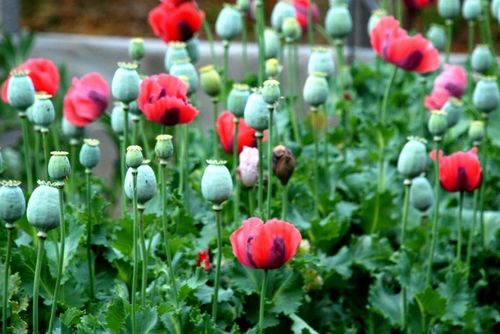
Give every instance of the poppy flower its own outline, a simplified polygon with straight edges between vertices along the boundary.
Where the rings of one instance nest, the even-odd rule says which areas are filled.
[[[419,10],[431,5],[435,4],[435,0],[404,0],[405,5],[411,10]]]
[[[108,106],[108,101],[110,93],[108,84],[104,78],[98,73],[93,72],[85,75],[79,79],[77,78],[73,78],[72,83],[64,98],[64,106],[63,110],[65,118],[73,125],[79,127],[83,127],[91,123],[101,116]]]
[[[295,255],[298,247],[302,239],[300,232],[291,224],[287,222],[275,219],[269,220],[266,224],[258,218],[253,217],[246,220],[230,237],[233,253],[237,258],[239,262],[245,266],[257,269],[275,269],[281,267]]]
[[[438,50],[433,47],[433,44],[419,34],[412,36],[408,36],[407,32],[400,27],[400,23],[393,17],[387,16],[380,19],[376,26],[371,30],[370,37],[371,44],[377,54],[386,61],[393,64],[398,67],[408,71],[414,71],[420,73],[426,73],[435,71],[440,65],[439,55]]]
[[[193,1],[171,0],[163,0],[160,4],[151,10],[148,15],[148,22],[152,29],[155,35],[161,38],[168,43],[174,41],[186,41],[192,38],[201,28],[205,15],[203,11],[197,9],[196,5]]]
[[[43,92],[53,96],[56,94],[59,87],[60,76],[56,65],[51,60],[44,58],[32,58],[14,69],[19,70],[28,70],[28,75],[32,81],[36,92],[40,93]],[[2,88],[2,100],[6,103],[8,103],[7,92],[8,83],[10,79],[10,77],[4,81]]]
[[[301,26],[303,31],[307,30],[308,24],[308,12],[310,4],[310,0],[294,0],[293,3],[295,11],[295,16]],[[319,11],[317,6],[314,2],[312,5],[312,18],[313,22],[317,22],[319,19]]]
[[[210,258],[209,249],[205,249],[201,251],[200,251],[197,256],[197,261],[196,265],[198,266],[202,266],[207,273],[209,271],[211,267]]]
[[[234,115],[228,111],[224,111],[218,116],[216,123],[216,127],[217,131],[223,150],[229,154],[233,153],[234,124]],[[255,130],[251,128],[245,123],[244,119],[240,119],[238,129],[238,154],[242,151],[244,146],[254,147],[256,146],[255,135]]]
[[[482,171],[480,162],[477,155],[477,148],[473,148],[467,152],[457,152],[445,157],[441,151],[439,153],[439,174],[441,186],[448,192],[464,192],[462,191],[472,192],[480,186],[482,181]],[[430,156],[433,160],[436,159],[436,152],[432,150]]]
[[[198,110],[189,103],[187,96],[187,86],[183,81],[175,76],[166,74],[160,74],[151,76],[143,80],[141,84],[138,100],[138,106],[148,120],[167,126],[173,126],[179,124],[186,124],[192,122],[198,114]]]
[[[429,109],[441,109],[450,97],[461,98],[467,86],[467,74],[463,67],[459,65],[445,65],[443,72],[435,79],[433,89],[430,95],[425,97],[424,104]]]

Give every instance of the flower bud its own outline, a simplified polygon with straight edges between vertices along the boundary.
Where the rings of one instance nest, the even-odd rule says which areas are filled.
[[[239,165],[237,171],[242,184],[248,187],[253,187],[257,183],[258,179],[258,171],[259,153],[257,148],[247,147],[249,146],[244,146],[242,151],[239,155]]]
[[[142,152],[142,148],[136,145],[132,145],[127,147],[126,158],[126,163],[128,167],[133,168],[138,168],[143,162],[144,158]]]
[[[471,66],[474,71],[480,73],[484,73],[488,71],[491,67],[493,63],[493,58],[490,50],[487,45],[480,44],[476,46],[472,53],[471,58]]]
[[[242,19],[240,13],[235,6],[225,4],[223,8],[220,12],[216,20],[215,27],[216,34],[221,38],[227,41],[231,41],[236,37],[241,34],[243,27]]]
[[[302,254],[308,254],[310,252],[311,248],[310,242],[306,239],[302,239],[299,246],[299,253]]]
[[[185,76],[188,80],[188,94],[190,95],[196,92],[199,84],[198,74],[194,65],[190,62],[188,58],[184,58],[183,60],[177,60],[174,64],[170,69],[170,74],[179,77]]]
[[[249,97],[245,107],[244,114],[244,118],[247,125],[254,129],[258,131],[263,131],[268,128],[268,122],[269,114],[267,108],[267,104],[264,99],[260,91],[254,91]]]
[[[164,163],[171,157],[172,157],[174,150],[172,140],[172,136],[167,134],[161,134],[163,135],[158,135],[156,138],[156,144],[154,149],[157,156],[160,160],[160,162]]]
[[[34,103],[35,99],[35,92],[33,83],[31,79],[28,75],[28,71],[21,71],[15,70],[11,72],[11,77],[8,83],[7,90],[7,98],[9,103],[13,108],[24,111]]]
[[[299,40],[301,38],[302,32],[300,25],[298,21],[295,17],[289,17],[284,20],[282,26],[282,33],[285,38],[287,42],[291,42]]]
[[[280,181],[282,185],[287,185],[294,171],[296,162],[294,157],[292,153],[289,149],[282,145],[278,145],[273,149],[272,158],[272,167],[273,173]]]
[[[451,97],[445,104],[442,109],[442,111],[446,112],[447,116],[448,128],[452,127],[458,123],[463,112],[463,103],[458,99],[454,97]]]
[[[48,171],[49,177],[55,181],[63,181],[71,174],[71,169],[70,162],[68,158],[68,152],[62,151],[53,151],[49,160],[48,165]]]
[[[265,61],[265,69],[266,77],[269,78],[275,78],[281,73],[282,67],[280,64],[278,59],[274,58],[271,58]]]
[[[112,110],[111,117],[111,126],[113,131],[118,135],[123,135],[124,131],[124,127],[125,113],[123,108],[123,104],[120,102],[115,102],[114,107]],[[132,121],[130,117],[129,118],[129,127],[132,127]]]
[[[192,37],[191,39],[186,42],[186,50],[187,50],[190,61],[192,64],[196,64],[198,62],[199,58],[199,45],[200,43],[198,37]]]
[[[477,20],[481,14],[481,1],[479,0],[466,0],[463,2],[462,11],[463,18],[469,21],[473,20]]]
[[[368,33],[368,35],[370,35],[372,30],[378,23],[383,17],[387,16],[387,14],[386,10],[382,9],[378,9],[373,11],[368,21],[367,27]]]
[[[56,118],[54,106],[51,99],[50,100],[51,96],[46,94],[37,94],[35,101],[33,105],[33,123],[43,128],[48,128]]]
[[[225,161],[207,160],[208,165],[205,169],[201,181],[201,190],[204,198],[215,205],[220,205],[229,199],[233,190],[232,178],[229,171],[225,165]]]
[[[417,176],[424,172],[425,172],[427,164],[427,155],[425,143],[425,140],[418,138],[410,137],[400,153],[398,160],[397,167],[399,173],[403,175],[407,179],[412,179]]]
[[[9,180],[11,181],[2,181],[0,184],[0,220],[4,221],[8,224],[13,224],[23,216],[25,212],[26,208],[26,203],[24,195],[20,187],[21,182],[17,181]]]
[[[62,132],[65,137],[72,139],[76,139],[82,137],[84,134],[84,128],[82,127],[78,127],[69,122],[65,117],[63,117],[61,123]]]
[[[410,189],[410,203],[414,208],[418,210],[422,213],[426,213],[433,204],[434,200],[434,194],[431,185],[426,177],[420,176],[413,179]]]
[[[305,102],[314,107],[317,107],[321,105],[325,104],[328,97],[328,83],[326,79],[326,74],[319,72],[314,72],[313,74],[309,75],[305,82],[303,90],[303,97]]]
[[[432,110],[431,113],[428,123],[428,129],[431,134],[435,137],[442,137],[445,133],[448,128],[448,117],[446,113],[446,112],[438,110]]]
[[[445,19],[451,19],[457,16],[460,12],[460,0],[438,0],[438,12],[441,17]]]
[[[250,0],[237,0],[236,2],[236,6],[240,12],[245,13],[250,9]]]
[[[436,24],[431,24],[431,25],[426,35],[427,39],[430,40],[434,47],[440,51],[442,51],[446,48],[447,38],[445,30],[443,26]]]
[[[335,5],[330,7],[327,13],[325,20],[325,27],[327,32],[332,38],[337,39],[343,39],[347,37],[350,33],[352,29],[353,24],[351,15],[349,10],[347,6],[343,5]]]
[[[165,67],[168,72],[170,72],[171,67],[173,66],[175,62],[188,58],[190,58],[189,55],[187,48],[186,43],[182,42],[171,42],[168,44],[168,48],[165,55],[164,62]]]
[[[473,95],[473,104],[476,109],[485,113],[489,113],[495,110],[498,106],[500,102],[500,97],[499,88],[495,77],[483,77],[477,82]]]
[[[39,186],[34,190],[29,199],[27,207],[27,221],[36,228],[36,229],[45,233],[59,226],[60,222],[60,208],[59,195],[58,190],[50,184],[52,183],[39,181]]]
[[[234,116],[239,117],[243,117],[246,104],[250,95],[250,90],[248,85],[244,84],[234,84],[228,96],[227,105],[228,109]]]
[[[137,99],[139,92],[140,78],[137,72],[137,64],[120,62],[118,64],[118,68],[115,72],[112,80],[111,89],[113,97],[117,100],[127,104]]]
[[[335,68],[333,58],[331,54],[329,49],[321,47],[317,47],[313,49],[308,61],[308,74],[311,75],[316,72],[318,73],[320,72],[325,74],[327,78],[331,77],[334,73]]]
[[[157,185],[156,178],[155,174],[152,168],[148,164],[147,159],[144,163],[137,168],[137,179],[136,183],[137,191],[137,201],[139,205],[143,205],[154,197],[156,190]],[[131,200],[133,199],[133,168],[128,168],[125,178],[124,183],[125,193],[127,197]]]
[[[279,56],[280,51],[281,47],[281,42],[278,33],[273,29],[266,28],[264,33],[265,47],[265,58],[267,59],[274,58],[278,58]]]
[[[295,10],[293,5],[287,2],[283,1],[278,1],[275,5],[272,11],[271,16],[271,25],[277,32],[282,32],[283,21],[284,22],[286,18],[295,18]]]
[[[141,61],[143,58],[145,54],[145,50],[144,41],[142,38],[132,38],[129,43],[129,50],[128,48],[129,56],[130,58],[135,61]]]
[[[485,136],[485,125],[483,121],[472,121],[470,124],[469,128],[468,135],[470,139],[473,143],[478,144],[482,142]]]
[[[215,69],[213,65],[208,65],[201,68],[200,71],[200,79],[202,88],[206,94],[213,98],[218,97],[221,92],[222,88],[222,82],[221,78],[219,74]]]
[[[84,143],[80,151],[79,158],[80,162],[82,166],[89,170],[93,169],[99,163],[100,159],[100,154],[99,141],[96,139],[84,139]]]
[[[265,102],[271,105],[275,104],[279,99],[281,96],[280,85],[279,81],[273,79],[269,79],[269,80],[264,81],[262,89],[262,95]]]

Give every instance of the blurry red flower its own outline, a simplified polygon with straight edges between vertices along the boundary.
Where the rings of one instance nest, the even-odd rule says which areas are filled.
[[[183,81],[176,76],[165,74],[161,74],[151,76],[143,80],[141,84],[138,100],[138,106],[148,120],[168,126],[190,123],[196,118],[198,112],[189,102],[187,96],[187,87]]]
[[[409,71],[414,71],[420,73],[426,73],[435,71],[439,67],[440,61],[438,52],[429,41],[419,34],[410,37],[404,29],[400,28],[400,24],[397,20],[390,16],[385,16],[378,23],[371,31],[370,35],[371,45],[379,56],[386,61],[391,63],[402,69]]]
[[[209,271],[211,267],[210,258],[209,249],[206,249],[199,252],[196,265],[204,267],[204,269],[207,273]]]
[[[216,123],[216,127],[217,131],[223,150],[229,154],[233,153],[234,124],[234,115],[228,111],[224,111],[218,116]],[[240,153],[244,146],[254,147],[256,146],[255,135],[256,131],[245,123],[244,119],[240,119],[238,129],[238,153]]]
[[[423,9],[424,8],[435,3],[437,1],[433,0],[404,0],[405,5],[410,9],[415,10]]]
[[[166,42],[179,41],[186,41],[192,38],[195,33],[198,32],[202,25],[205,15],[203,11],[197,9],[196,5],[193,1],[173,0],[163,0],[160,4],[151,10],[148,15],[148,22],[152,29],[155,35],[161,38]]]
[[[445,157],[441,151],[439,153],[439,161],[440,165],[439,171],[440,181],[442,188],[449,192],[464,192],[462,191],[472,192],[480,186],[482,181],[482,171],[480,162],[477,155],[477,148],[473,148],[467,152],[457,152]],[[430,156],[433,160],[436,159],[436,151],[431,151]]]
[[[308,22],[308,13],[310,2],[310,0],[294,0],[293,3],[295,10],[295,14],[296,18],[301,26],[303,31],[307,30]],[[316,23],[319,19],[319,11],[317,6],[314,2],[312,5],[312,20]]]
[[[72,83],[64,98],[64,107],[63,111],[65,117],[69,122],[78,127],[83,127],[91,123],[101,116],[108,106],[109,92],[109,86],[105,79],[98,73],[93,72],[85,75],[79,79],[77,78],[73,78]]]
[[[299,231],[291,224],[287,222],[275,219],[270,220],[265,224],[258,218],[248,218],[230,237],[233,253],[237,258],[239,262],[245,266],[258,269],[272,269],[279,268],[291,259],[295,254],[302,239]]]
[[[14,69],[19,70],[27,70],[32,81],[36,92],[43,92],[54,96],[59,88],[59,83],[60,79],[58,70],[55,64],[51,60],[44,58],[32,58]],[[4,81],[2,88],[2,100],[6,103],[8,103],[7,92],[8,83],[11,77]]]
[[[441,109],[450,97],[460,98],[463,94],[467,86],[467,74],[463,67],[459,65],[445,65],[443,72],[435,79],[433,89],[430,95],[425,97],[424,105],[429,109]]]

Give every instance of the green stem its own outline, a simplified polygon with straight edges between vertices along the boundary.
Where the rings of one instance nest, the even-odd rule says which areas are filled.
[[[439,215],[440,193],[440,180],[439,176],[440,164],[439,158],[440,144],[440,139],[435,137],[435,146],[436,158],[434,164],[434,209],[432,225],[432,232],[431,247],[429,252],[428,265],[426,277],[426,283],[430,286],[432,282],[432,268],[435,250],[439,237],[438,235],[439,231],[438,227],[439,225]]]
[[[186,180],[187,172],[186,168],[187,166],[186,153],[187,145],[186,147],[187,135],[187,129],[188,131],[187,125],[180,125],[179,129],[180,133],[180,146],[179,173],[179,191],[184,199],[186,191]],[[187,203],[187,201],[184,202]]]
[[[396,11],[397,19],[402,27],[404,26],[403,23],[402,6],[401,1],[403,0],[396,0]]]
[[[469,66],[471,65],[470,60],[471,62],[471,55],[473,51],[474,46],[475,26],[475,21],[471,20],[469,21],[468,22],[468,56]]]
[[[456,258],[457,262],[460,262],[461,260],[462,239],[462,218],[463,206],[464,192],[462,191],[460,192],[459,203],[459,212],[457,228],[457,254]]]
[[[7,322],[8,306],[9,294],[8,290],[9,284],[9,273],[11,257],[12,241],[12,233],[14,228],[14,224],[6,224],[7,234],[6,256],[5,260],[4,271],[4,280],[3,299],[3,303],[2,326],[2,333],[7,333]]]
[[[209,25],[208,24],[206,19],[204,20],[203,21],[203,28],[206,36],[209,43],[210,54],[211,58],[211,63],[214,64],[216,63],[216,58],[214,44],[213,36]]]
[[[259,81],[259,86],[263,84],[265,72],[265,52],[264,29],[264,13],[263,0],[256,0],[256,19],[257,29],[258,55],[259,67],[258,75]]]
[[[485,117],[485,132],[484,141],[482,145],[483,151],[483,159],[484,163],[483,168],[483,177],[480,189],[479,201],[480,205],[480,230],[481,242],[483,250],[485,249],[486,245],[486,239],[484,215],[485,190],[488,178],[488,164],[489,156],[488,147],[489,149],[488,140],[488,119],[489,118]]]
[[[265,309],[266,290],[267,284],[268,275],[268,271],[266,268],[264,271],[262,282],[260,297],[259,310],[259,317],[258,332],[261,334],[263,333],[263,325]]]
[[[222,207],[220,206],[214,205],[213,208],[216,217],[217,239],[217,257],[216,270],[214,290],[212,309],[212,318],[215,324],[217,320],[218,296],[220,281],[221,262],[222,256],[222,236],[221,217],[221,213]]]
[[[132,139],[131,143],[132,145],[136,145],[138,144],[137,139],[138,129],[140,118],[139,120],[138,116],[134,115],[132,121]]]
[[[87,169],[85,170],[86,177],[86,194],[87,216],[87,236],[86,245],[88,270],[89,280],[89,289],[90,301],[94,300],[95,296],[93,260],[91,247],[92,245],[92,220],[91,185],[91,170]]]
[[[258,170],[259,174],[258,183],[258,197],[257,195],[258,203],[258,214],[261,218],[263,215],[263,175],[263,161],[264,157],[263,152],[263,145],[262,140],[263,136],[262,132],[258,131],[257,131],[255,135],[257,142],[257,146],[259,155]]]
[[[70,162],[71,170],[69,178],[69,193],[72,197],[75,193],[75,177],[74,175],[76,171],[77,151],[78,141],[75,139],[71,139],[70,142]],[[71,201],[72,199],[70,198],[67,200]]]
[[[44,166],[45,178],[48,179],[48,168],[49,154],[48,139],[47,141],[48,130],[47,128],[43,128],[41,129],[42,141],[44,156]]]
[[[271,209],[272,211],[272,154],[273,129],[274,127],[273,119],[274,107],[275,106],[271,105],[267,107],[269,112],[268,125],[268,129],[267,162],[268,166],[267,167],[268,174],[267,193],[267,202],[266,219],[270,219],[272,214]]]
[[[405,244],[407,224],[408,219],[409,203],[409,192],[411,184],[411,180],[408,179],[404,181],[404,199],[402,220],[401,229],[401,249],[403,253],[405,250]],[[406,287],[402,286],[401,302],[402,310],[402,326],[403,332],[406,327],[407,319],[406,312],[407,314],[407,294]]]
[[[288,185],[283,185],[282,198],[282,211],[281,218],[282,220],[286,220],[287,215],[288,203]]]
[[[477,222],[477,216],[478,196],[478,192],[476,191],[474,192],[473,207],[473,216],[472,225],[470,229],[469,234],[467,249],[466,260],[468,273],[470,273],[471,269],[470,265],[472,252],[472,248],[474,240],[474,236],[476,228]]]
[[[227,88],[227,84],[229,76],[228,74],[229,68],[228,64],[229,60],[229,49],[230,43],[228,40],[224,40],[223,43],[224,54],[223,57],[223,76],[222,97],[224,111],[227,107],[227,94],[228,96]]]
[[[216,125],[218,116],[218,103],[219,99],[217,98],[212,98],[213,108],[213,128],[212,135],[213,155],[214,159],[218,159],[219,155],[217,135]]]
[[[234,125],[233,148],[233,175],[235,188],[234,201],[234,221],[239,221],[239,210],[240,188],[237,175],[238,161],[238,144],[239,122],[239,117],[234,116]]]
[[[255,208],[255,188],[253,185],[248,191],[249,209],[248,213],[249,212],[251,214],[254,212]]]
[[[314,144],[314,159],[313,164],[314,172],[314,185],[313,189],[314,195],[314,212],[317,217],[319,217],[319,164],[318,166],[319,158],[319,143],[318,132],[315,130],[313,130]],[[318,114],[318,108],[311,108],[311,111],[315,114],[314,119],[318,119],[317,112]]]
[[[485,1],[483,0],[481,1],[482,7],[483,18],[484,36],[485,42],[489,45],[490,51],[493,57],[496,59],[496,55],[495,44],[494,44],[491,32],[490,20],[489,1]],[[496,73],[498,68],[498,65],[496,61],[493,62],[494,69],[494,73]]]
[[[140,243],[142,259],[142,265],[141,288],[141,292],[140,303],[145,306],[146,296],[147,277],[148,255],[146,251],[146,246],[144,232],[144,224],[143,213],[144,209],[140,207],[139,212],[139,231]]]
[[[39,315],[39,292],[40,280],[41,268],[43,260],[43,252],[44,242],[46,237],[46,233],[39,231],[37,237],[38,235],[37,258],[35,268],[34,284],[33,289],[33,319],[32,323],[33,329],[32,334],[39,334],[39,321],[38,323]]]
[[[288,95],[288,110],[290,122],[291,122],[294,139],[294,141],[300,145],[301,141],[300,133],[298,125],[296,118],[296,114],[294,108],[294,104],[295,98],[293,93],[294,77],[294,73],[292,63],[293,65],[293,42],[288,40],[288,60],[287,65],[288,73],[287,77],[288,81],[287,83]]]
[[[124,130],[123,137],[124,145],[125,149],[126,149],[128,145],[129,127],[129,106],[127,103],[123,103],[124,119]]]
[[[248,34],[246,20],[246,16],[244,12],[241,12],[241,17],[243,26],[242,33],[242,45],[243,51],[242,49],[243,55],[243,72],[244,74],[248,73],[248,55],[247,48],[248,38]]]
[[[149,159],[152,158],[152,154],[148,140],[147,136],[147,132],[144,125],[144,121],[145,121],[143,117],[142,118],[141,116],[139,125],[144,149],[145,149],[146,157],[147,158]]]
[[[343,89],[344,87],[341,73],[344,65],[344,44],[342,40],[340,39],[335,39],[334,44],[335,50],[336,50],[337,72],[338,87],[339,93],[339,99],[340,101],[343,97]]]
[[[307,24],[308,42],[310,47],[312,48],[314,44],[314,29],[313,14],[312,16],[314,1],[312,0],[309,3],[307,10]]]
[[[126,154],[126,149],[124,136],[120,136],[119,138],[120,146],[120,169],[121,175],[122,197],[122,209],[121,207],[122,218],[124,218],[126,214],[127,208],[127,196],[126,196],[124,183],[126,172],[126,164],[125,160]]]
[[[133,270],[132,289],[131,293],[132,313],[131,315],[132,319],[132,333],[135,334],[136,332],[136,323],[137,303],[136,296],[137,284],[138,266],[137,243],[137,231],[138,219],[137,190],[137,169],[132,169],[133,183]]]
[[[386,118],[388,102],[389,95],[396,76],[398,71],[398,67],[394,66],[390,75],[389,80],[386,86],[379,115],[379,119],[383,127],[385,128],[386,124]]]
[[[33,180],[30,155],[29,136],[28,122],[27,117],[25,112],[19,112],[20,122],[21,120],[22,133],[23,141],[24,159],[27,182],[28,193],[31,193],[33,190]]]
[[[453,20],[447,18],[445,22],[447,34],[447,41],[445,59],[445,63],[449,64],[449,61],[452,43],[453,24]]]
[[[39,168],[39,158],[38,151],[39,153],[41,149],[41,145],[40,136],[41,136],[40,132],[37,127],[33,127],[34,139],[35,140],[34,147],[33,157],[34,177],[36,179],[41,179],[42,177]]]

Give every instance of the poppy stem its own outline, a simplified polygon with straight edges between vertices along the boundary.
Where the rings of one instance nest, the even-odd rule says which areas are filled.
[[[47,135],[49,130],[47,128],[43,128],[41,129],[42,141],[44,156],[44,166],[45,178],[48,179],[48,171],[49,151],[47,138]]]
[[[261,218],[263,215],[263,160],[264,159],[263,152],[263,145],[262,141],[263,135],[261,131],[256,131],[255,137],[256,137],[259,156],[258,167],[259,176],[258,181],[258,192],[257,196],[258,202],[258,213]]]
[[[489,158],[488,151],[488,118],[485,114],[485,127],[484,125],[485,130],[484,141],[482,145],[484,165],[483,170],[483,177],[480,189],[479,199],[480,207],[480,232],[482,247],[484,251],[486,244],[486,239],[484,219],[484,213],[485,191],[485,186],[487,181],[488,163]]]
[[[218,299],[218,294],[220,282],[221,261],[222,257],[222,235],[221,220],[221,216],[222,206],[218,205],[214,205],[212,208],[214,212],[216,217],[217,239],[217,255],[216,272],[215,279],[213,300],[212,309],[212,318],[215,324],[217,319]]]
[[[301,144],[300,134],[298,126],[294,109],[294,104],[295,98],[293,89],[295,77],[293,69],[293,41],[287,39],[288,51],[288,59],[287,63],[288,71],[287,79],[288,79],[287,85],[288,93],[288,107],[289,119],[291,123],[294,137],[294,141]]]
[[[39,164],[39,157],[38,152],[40,152],[41,148],[40,149],[41,144],[40,139],[41,134],[40,134],[38,125],[33,127],[34,137],[34,142],[35,140],[34,147],[33,157],[34,177],[36,179],[40,179],[43,177],[40,175]]]
[[[407,223],[408,219],[409,203],[409,196],[410,188],[412,181],[409,179],[404,179],[404,196],[403,211],[401,228],[401,232],[400,247],[402,252],[405,252],[405,244]],[[406,317],[407,309],[407,293],[406,288],[403,284],[402,289],[401,297],[402,321],[402,330],[404,331],[406,327],[406,323],[407,315]]]
[[[432,284],[431,280],[433,260],[434,256],[435,249],[439,238],[438,234],[439,232],[438,228],[439,220],[440,189],[439,174],[440,166],[439,155],[441,139],[440,137],[434,137],[436,157],[434,164],[434,200],[435,198],[432,226],[432,235],[428,261],[428,265],[426,277],[426,284],[430,286]]]
[[[247,50],[248,38],[248,34],[245,14],[242,10],[241,14],[242,24],[242,43],[243,63],[243,70],[244,76],[247,74],[248,70],[248,54]]]
[[[14,229],[14,225],[8,223],[6,224],[7,234],[7,238],[6,255],[4,269],[3,306],[2,323],[2,333],[7,333],[7,321],[8,305],[8,301],[9,273],[11,257],[12,241],[12,233]]]
[[[234,221],[239,221],[239,212],[240,188],[237,175],[238,161],[238,139],[239,125],[240,119],[236,115],[234,118],[234,125],[233,148],[233,176],[234,180],[233,182],[235,186],[234,199],[234,218],[233,216]]]
[[[152,156],[149,144],[147,137],[147,133],[149,133],[145,130],[144,121],[145,121],[143,117],[142,118],[141,116],[139,126],[140,124],[140,129],[143,145],[143,146],[145,149],[146,157],[147,159],[151,159]]]
[[[281,218],[282,220],[286,220],[288,208],[288,186],[286,183],[283,187],[282,198],[282,211]]]
[[[215,53],[213,36],[209,25],[206,19],[203,19],[203,26],[207,40],[208,40],[210,52],[211,59],[211,63],[214,64],[216,63],[216,57]]]
[[[267,202],[266,219],[270,218],[272,214],[271,209],[272,205],[272,152],[273,130],[274,125],[273,118],[274,111],[275,105],[269,105],[268,108],[269,113],[268,124],[268,129],[267,162],[268,166],[267,167],[268,177],[267,182],[268,180],[267,187]]]
[[[213,131],[212,135],[213,145],[213,156],[216,160],[219,157],[218,150],[217,135],[216,126],[218,114],[218,104],[219,100],[218,97],[214,97],[213,99],[212,97],[213,109]]]
[[[470,265],[472,249],[477,222],[477,216],[478,196],[478,192],[476,191],[474,192],[473,205],[473,216],[472,225],[469,232],[469,236],[468,241],[466,258],[467,270],[467,271],[469,275],[471,269]]]
[[[452,43],[453,25],[453,20],[449,19],[446,19],[445,22],[447,33],[447,42],[445,58],[445,63],[449,64],[449,61]]]
[[[32,194],[33,188],[33,180],[30,157],[29,137],[28,122],[26,113],[24,111],[20,111],[18,114],[21,122],[23,142],[24,158],[25,168],[27,180],[27,184],[28,192]]]
[[[266,291],[268,275],[268,271],[267,268],[264,272],[262,282],[260,297],[259,315],[259,319],[258,332],[262,334],[263,332],[263,326],[265,306]]]
[[[229,54],[229,49],[230,43],[228,40],[224,40],[223,43],[223,48],[224,52],[223,57],[223,79],[222,92],[223,110],[226,110],[227,106],[227,84],[229,76],[228,74],[229,68],[228,64]]]
[[[401,27],[405,26],[403,24],[402,8],[401,1],[403,0],[396,0],[396,4],[395,5],[396,9],[395,9],[397,17],[397,19],[400,23]]]
[[[313,189],[314,195],[314,212],[317,217],[319,217],[319,163],[318,165],[319,159],[319,144],[318,131],[313,129],[314,145],[314,185]],[[318,118],[318,108],[314,107],[311,107],[311,111],[313,115],[314,122],[317,122]]]
[[[188,129],[186,125],[180,124],[178,130],[179,130],[180,138],[179,166],[179,192],[182,196],[185,201],[184,203],[188,204],[188,202],[185,198],[186,192],[186,185],[187,169],[186,171],[187,163],[187,158],[186,153],[187,147],[186,145],[188,133],[187,132]]]
[[[265,69],[265,50],[264,31],[264,27],[265,23],[263,0],[256,0],[256,13],[257,33],[258,51],[259,71],[258,76],[259,81],[259,86],[263,84],[264,79]]]
[[[139,234],[141,250],[142,260],[142,266],[141,289],[141,295],[140,302],[143,306],[145,303],[146,292],[147,280],[147,275],[148,255],[146,251],[146,246],[144,232],[144,221],[143,217],[144,207],[141,206],[138,210],[139,212]]]
[[[314,44],[314,30],[313,13],[313,9],[314,1],[310,0],[309,3],[307,10],[307,24],[308,42],[310,47],[312,48]]]
[[[468,20],[468,57],[469,67],[471,66],[471,55],[473,51],[474,46],[475,26],[475,22],[474,20],[470,20],[469,22]],[[471,73],[471,68],[469,68],[469,73],[470,71]]]
[[[254,212],[255,206],[255,187],[253,186],[249,189],[248,193],[249,205],[249,214],[251,214]]]
[[[70,162],[71,170],[69,178],[69,194],[67,195],[71,195],[75,194],[75,177],[74,175],[76,171],[76,165],[77,147],[79,143],[77,139],[73,138],[71,139],[70,140]],[[71,198],[68,199],[71,201]]]
[[[460,262],[461,260],[462,238],[462,217],[463,207],[464,193],[465,192],[461,191],[459,196],[459,214],[458,218],[457,235],[457,261]]]
[[[125,162],[126,150],[124,137],[122,134],[120,137],[119,135],[120,150],[121,154],[120,155],[120,168],[121,174],[122,196],[122,218],[124,218],[127,210],[127,198],[125,193],[125,189],[124,182],[126,170]]]
[[[38,321],[39,317],[39,292],[40,280],[41,268],[43,260],[43,252],[44,242],[47,236],[45,232],[39,231],[37,235],[38,237],[37,258],[35,268],[34,282],[33,291],[33,319],[32,323],[33,329],[32,334],[39,334],[39,325]]]
[[[133,145],[137,145],[138,144],[137,140],[137,136],[139,123],[140,118],[136,115],[133,115],[132,122],[132,143]]]
[[[493,42],[490,25],[489,2],[490,1],[481,1],[482,11],[483,14],[484,12],[482,23],[483,21],[483,27],[484,33],[483,42],[484,44],[488,44],[491,53],[494,58],[496,58],[496,54],[495,45]],[[496,61],[494,61],[493,63],[494,71],[492,72],[496,73],[497,71],[498,66]]]
[[[138,267],[137,244],[137,233],[138,217],[137,210],[138,212],[137,197],[137,177],[138,171],[134,168],[132,169],[133,183],[133,270],[132,289],[131,294],[132,312],[131,317],[132,329],[132,333],[135,334],[136,332],[136,322],[137,302],[136,297],[137,283]]]

